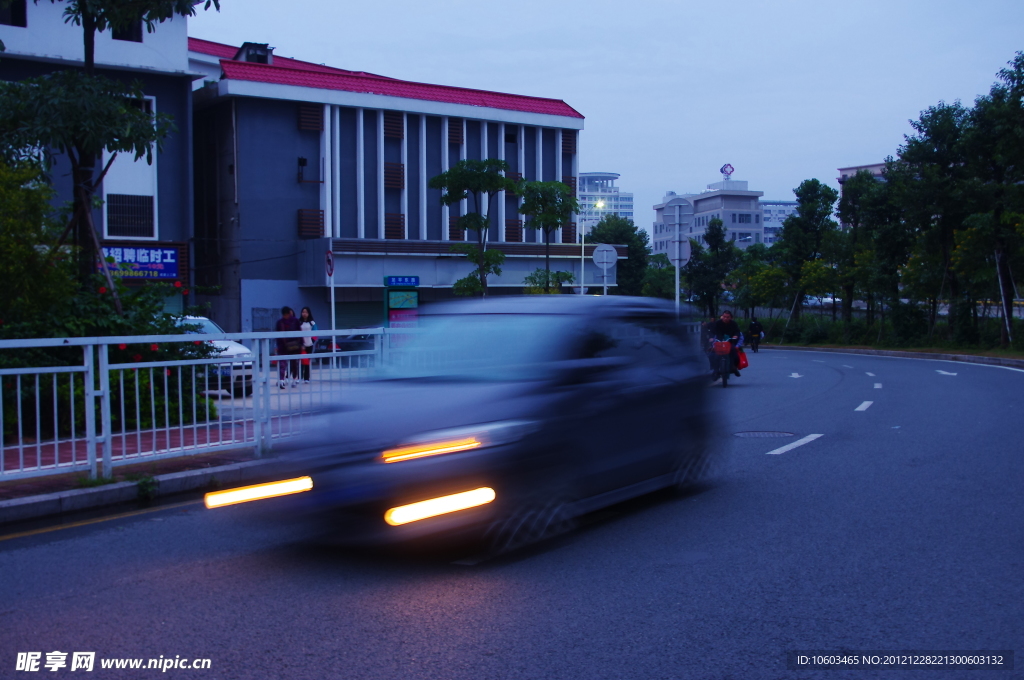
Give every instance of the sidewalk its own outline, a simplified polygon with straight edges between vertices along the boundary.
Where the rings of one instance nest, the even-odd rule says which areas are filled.
[[[0,529],[4,524],[53,516],[57,517],[78,511],[128,503],[137,503],[194,490],[236,485],[258,476],[272,458],[256,459],[251,446],[244,449],[144,462],[115,468],[113,482],[97,485],[81,472],[0,482]]]

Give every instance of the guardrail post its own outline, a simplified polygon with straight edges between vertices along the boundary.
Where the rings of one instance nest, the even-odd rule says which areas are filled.
[[[113,477],[112,454],[112,425],[110,396],[109,363],[109,345],[103,344],[98,346],[99,364],[99,373],[100,389],[98,394],[100,401],[100,412],[101,418],[100,429],[101,433],[98,437],[98,442],[102,443],[103,476],[108,479]]]
[[[87,457],[89,466],[89,479],[96,479],[97,475],[96,446],[95,397],[96,393],[95,384],[95,373],[93,351],[93,345],[83,345],[83,363],[85,370],[83,377],[84,389],[84,408]]]
[[[260,338],[255,340],[257,359],[255,363],[257,367],[256,385],[254,391],[254,452],[257,457],[262,457],[271,451],[270,392],[271,379],[270,349],[271,339]]]

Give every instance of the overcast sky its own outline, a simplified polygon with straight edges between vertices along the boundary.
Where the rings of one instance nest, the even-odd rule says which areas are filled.
[[[280,55],[403,79],[562,99],[586,117],[580,144],[580,171],[620,172],[619,187],[635,194],[637,224],[648,229],[665,191],[695,192],[720,179],[718,169],[727,161],[737,169],[732,179],[746,180],[767,199],[793,200],[792,188],[811,176],[836,187],[837,167],[875,163],[894,153],[910,129],[908,121],[939,100],[970,102],[990,88],[998,72],[1024,45],[1024,0],[738,0],[713,2],[532,0],[499,3],[470,0],[391,0],[372,4],[326,0],[221,0],[221,12],[204,12],[190,21],[190,36],[226,43],[269,42]]]

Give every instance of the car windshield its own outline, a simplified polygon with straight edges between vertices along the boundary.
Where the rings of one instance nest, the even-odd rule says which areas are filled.
[[[183,326],[188,326],[192,327],[186,333],[193,334],[222,334],[225,332],[214,322],[206,318],[183,318],[178,321],[178,325]]]
[[[537,379],[550,370],[550,363],[564,357],[572,326],[572,317],[555,315],[501,314],[465,314],[423,317],[416,333],[392,335],[391,367],[384,373],[386,378],[452,379],[459,380],[526,380]]]

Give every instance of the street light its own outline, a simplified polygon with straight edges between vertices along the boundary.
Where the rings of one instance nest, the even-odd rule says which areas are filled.
[[[580,295],[584,295],[585,249],[585,235],[586,217],[583,218],[581,226],[579,236],[581,247],[581,265],[579,287]],[[593,208],[599,211],[603,209],[605,202],[599,199],[595,203]],[[593,209],[586,207],[584,209],[584,215],[593,213]]]

